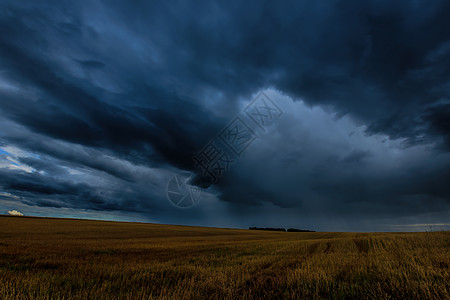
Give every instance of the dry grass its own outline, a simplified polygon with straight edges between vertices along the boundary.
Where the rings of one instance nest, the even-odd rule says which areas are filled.
[[[147,299],[151,298],[174,299],[238,298],[251,299],[295,298],[414,299],[450,299],[450,250],[450,232],[416,233],[289,233],[160,225],[79,220],[8,217],[0,217],[0,297],[6,299],[113,299]]]

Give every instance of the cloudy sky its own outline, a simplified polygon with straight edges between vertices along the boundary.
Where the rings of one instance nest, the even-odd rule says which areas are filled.
[[[437,229],[450,229],[450,18],[450,1],[424,1],[133,1],[18,1],[0,0],[0,214],[14,209],[27,215],[104,219],[243,228],[251,226],[293,227],[332,231],[425,230],[432,224]],[[174,186],[174,180],[190,177],[187,183]]]

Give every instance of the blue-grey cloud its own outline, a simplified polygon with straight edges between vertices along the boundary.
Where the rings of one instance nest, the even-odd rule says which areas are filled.
[[[450,72],[450,4],[446,1],[424,1],[404,2],[380,1],[276,2],[268,1],[227,2],[203,1],[192,3],[180,1],[131,4],[124,1],[69,2],[49,0],[37,3],[1,2],[0,9],[0,147],[13,147],[34,155],[14,157],[14,162],[23,166],[0,168],[0,187],[30,204],[95,210],[140,212],[160,221],[213,224],[206,212],[217,214],[208,204],[188,215],[173,211],[165,199],[165,185],[172,174],[182,170],[196,171],[192,156],[220,131],[258,91],[272,89],[271,96],[284,105],[285,113],[269,132],[264,133],[222,179],[207,190],[220,208],[227,210],[221,223],[248,225],[235,219],[246,211],[252,220],[274,213],[267,205],[289,210],[300,209],[305,214],[354,215],[359,221],[374,215],[387,217],[420,215],[420,211],[448,212],[450,192],[445,181],[449,174],[450,126],[449,76]],[[280,210],[274,218],[283,220]]]

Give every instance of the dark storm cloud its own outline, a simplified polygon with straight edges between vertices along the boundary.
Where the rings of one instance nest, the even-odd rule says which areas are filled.
[[[235,94],[245,94],[258,88],[269,85],[314,104],[329,104],[344,113],[349,113],[371,124],[370,133],[383,132],[394,138],[407,136],[411,143],[429,142],[432,138],[448,139],[448,132],[432,120],[449,117],[445,112],[435,116],[429,109],[443,100],[448,106],[448,76],[450,64],[450,22],[447,16],[450,9],[450,4],[445,1],[428,2],[422,1],[393,3],[389,1],[353,2],[334,1],[313,3],[300,1],[294,3],[250,2],[244,3],[230,2],[225,5],[215,3],[150,5],[146,7],[122,6],[118,9],[112,7],[108,11],[141,37],[146,37],[164,50],[159,52],[159,59],[163,62],[167,72],[193,87],[208,85],[226,94],[232,99]],[[424,140],[421,135],[430,135]]]
[[[241,103],[259,90],[274,88],[308,105],[325,107],[338,117],[334,121],[345,129],[345,136],[322,124],[333,120],[321,113],[308,112],[299,108],[299,102],[290,104],[284,109],[296,111],[297,115],[287,114],[272,133],[259,140],[251,155],[247,156],[212,189],[226,204],[236,204],[234,213],[246,205],[264,207],[267,203],[283,208],[302,207],[310,211],[320,210],[357,212],[374,211],[400,213],[406,202],[415,203],[408,213],[417,213],[428,202],[430,210],[448,210],[449,191],[445,182],[449,167],[447,156],[450,146],[450,39],[449,2],[336,1],[308,2],[239,1],[154,2],[97,1],[85,2],[46,1],[33,4],[4,1],[0,4],[0,111],[0,145],[11,145],[38,155],[38,157],[18,157],[19,162],[34,169],[32,174],[9,170],[2,172],[0,185],[7,191],[25,195],[39,205],[61,205],[97,209],[165,211],[167,203],[161,203],[168,174],[164,171],[193,170],[192,154],[199,150],[237,114]],[[387,148],[377,148],[383,141],[372,138],[345,138],[359,125],[365,125],[365,134],[404,141],[393,147],[402,153],[403,161],[397,168],[381,168],[386,160],[392,165],[397,163]],[[68,169],[87,174],[90,184],[73,175]],[[337,134],[343,142],[334,144],[330,152],[321,144],[330,144]],[[356,122],[351,125],[338,122],[350,116]],[[306,132],[299,133],[300,126],[314,132],[315,140]],[[300,120],[315,115],[307,124]],[[424,160],[423,164],[415,163],[413,158]],[[436,165],[433,155],[441,157]],[[427,144],[435,150],[423,150]],[[256,161],[266,161],[261,167]]]
[[[147,65],[155,74],[175,79],[182,88],[189,87],[194,96],[210,87],[234,100],[237,95],[248,95],[256,89],[270,85],[312,103],[330,104],[340,110],[360,117],[371,124],[370,132],[383,132],[395,137],[407,136],[413,142],[420,141],[421,134],[448,138],[447,109],[436,111],[432,105],[448,98],[447,79],[450,26],[446,13],[450,8],[446,1],[429,3],[418,1],[413,4],[363,3],[344,4],[340,1],[313,4],[305,2],[275,4],[271,2],[238,4],[198,3],[194,4],[172,3],[163,4],[149,3],[142,6],[130,6],[119,2],[115,5],[97,4],[91,6],[105,11],[90,11],[74,5],[73,12],[69,14],[69,5],[58,5],[47,13],[37,7],[22,7],[8,6],[2,22],[2,64],[21,82],[28,82],[44,90],[46,97],[32,107],[21,106],[24,111],[40,109],[40,120],[16,110],[12,112],[18,120],[55,137],[82,143],[102,145],[111,140],[109,147],[121,145],[132,148],[138,140],[147,140],[163,153],[168,153],[168,159],[180,162],[188,157],[179,158],[161,137],[169,138],[191,151],[190,142],[181,137],[189,135],[191,126],[206,127],[205,115],[192,99],[183,108],[173,109],[182,103],[173,92],[157,89],[161,82],[147,82],[140,77],[141,70],[131,71],[104,53],[110,43],[119,42],[107,34],[117,28],[129,34],[122,40],[151,45],[157,61]],[[114,103],[98,100],[101,90],[89,91],[68,75],[62,67],[44,56],[55,41],[73,44],[80,41],[77,51],[84,55],[103,57],[105,61],[75,59],[83,68],[104,70],[122,68],[128,72],[123,80],[134,87]],[[124,110],[120,104],[137,102],[141,98],[152,104],[153,109],[133,107],[133,111]],[[138,58],[123,44],[117,51],[133,64]],[[96,53],[83,43],[84,39],[96,49],[100,42],[105,43],[102,53]],[[196,114],[193,119],[179,120],[189,114]],[[79,129],[64,132],[65,127]],[[89,17],[97,13],[98,20]],[[99,34],[106,31],[105,38]],[[118,45],[110,45],[113,50]],[[104,21],[112,22],[98,25]]]
[[[1,170],[0,175],[0,186],[2,190],[21,198],[26,203],[39,206],[49,206],[114,211],[128,211],[144,213],[150,210],[157,211],[159,206],[164,207],[164,202],[158,203],[162,199],[155,194],[153,183],[144,184],[138,177],[132,182],[123,181],[113,177],[109,178],[93,170],[86,170],[85,166],[76,173],[72,171],[78,169],[68,162],[63,168],[60,161],[50,159],[23,158],[19,161],[33,168],[33,172]],[[136,169],[135,171],[143,173],[142,170]],[[66,166],[71,166],[70,171]],[[154,180],[156,178],[146,177]],[[149,201],[150,197],[154,201]]]
[[[251,205],[261,205],[266,202],[282,207],[293,209],[297,207],[308,212],[331,212],[335,215],[355,216],[361,213],[369,215],[376,214],[389,216],[415,214],[425,212],[435,212],[448,211],[450,206],[450,190],[446,183],[450,175],[450,156],[424,145],[408,146],[401,140],[388,140],[385,135],[369,136],[348,117],[344,117],[337,120],[321,108],[312,110],[299,103],[280,100],[286,113],[272,130],[261,136],[249,150],[246,156],[240,159],[221,183],[222,189],[222,199],[226,201],[245,203]]]
[[[40,50],[47,50],[47,43],[43,46],[36,44],[33,49],[25,48],[8,38],[12,32],[22,36],[21,43],[28,40],[32,41],[36,34],[33,29],[27,27],[24,18],[16,18],[7,16],[4,21],[2,40],[0,44],[0,51],[2,55],[2,66],[6,68],[9,77],[20,83],[35,86],[42,94],[37,100],[31,101],[25,97],[2,95],[2,109],[6,116],[24,125],[33,131],[58,139],[95,147],[109,149],[123,153],[134,152],[141,163],[151,159],[157,161],[160,155],[162,164],[166,160],[177,166],[185,168],[191,166],[189,154],[200,146],[195,139],[190,138],[194,133],[198,137],[211,135],[215,128],[210,126],[212,122],[206,117],[200,117],[206,114],[201,107],[190,98],[177,96],[173,91],[151,86],[146,82],[132,82],[132,90],[128,93],[116,95],[107,95],[103,101],[96,95],[108,92],[97,89],[93,92],[68,74],[56,63],[43,57],[36,57]],[[105,64],[98,62],[82,61],[83,67],[97,67]],[[41,17],[37,12],[36,16],[29,16],[31,20],[38,19],[42,22]],[[146,98],[145,105],[140,105],[139,98]],[[112,104],[108,96],[114,100],[121,98]],[[179,151],[180,144],[185,151]],[[124,109],[123,105],[130,106]]]
[[[53,206],[62,207],[63,205],[83,207],[88,204],[89,208],[102,207],[98,204],[106,203],[99,196],[91,194],[93,190],[92,188],[84,184],[72,184],[69,182],[65,182],[37,174],[37,173],[30,174],[23,172],[11,172],[5,173],[3,170],[0,174],[3,190],[11,191],[23,197],[29,196],[34,200],[34,204],[46,206],[46,203],[53,203]]]

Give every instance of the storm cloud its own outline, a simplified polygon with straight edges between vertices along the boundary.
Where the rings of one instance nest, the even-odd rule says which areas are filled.
[[[71,215],[88,211],[118,215],[132,213],[135,219],[171,223],[233,227],[262,226],[307,226],[325,230],[377,230],[379,225],[388,230],[407,224],[447,223],[450,215],[450,189],[447,182],[450,177],[450,19],[450,4],[446,1],[323,1],[319,2],[227,1],[180,1],[129,3],[122,1],[47,1],[36,3],[0,2],[0,150],[0,205],[6,212],[14,201],[20,210],[42,208],[41,215],[54,215],[54,208],[71,209]],[[257,138],[218,181],[208,187],[201,202],[190,210],[178,210],[167,201],[167,183],[173,175],[185,171],[200,173],[191,158],[237,116],[245,118],[244,109],[259,92],[264,92],[283,110],[283,115],[266,132],[256,128]]]

